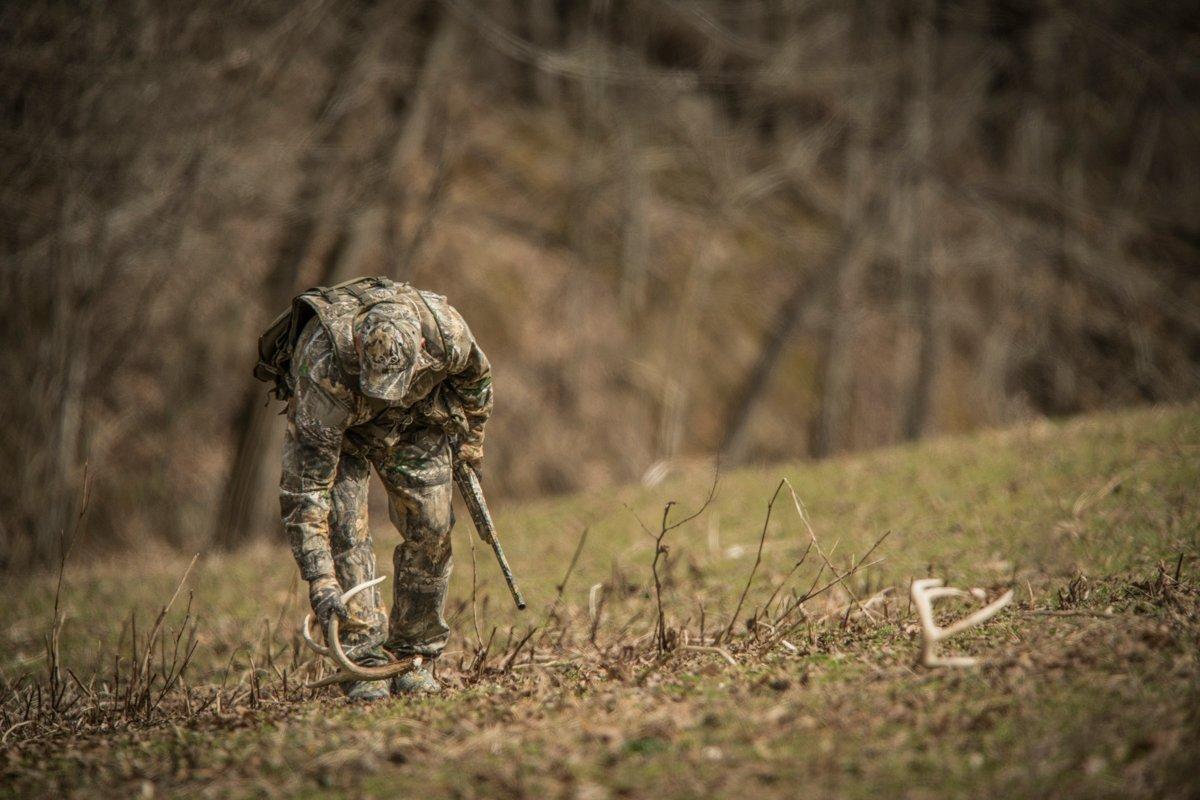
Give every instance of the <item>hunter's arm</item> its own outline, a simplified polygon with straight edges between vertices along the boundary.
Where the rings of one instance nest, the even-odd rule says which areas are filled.
[[[288,405],[288,425],[284,444],[280,498],[282,521],[302,577],[316,587],[337,585],[329,540],[329,520],[332,488],[336,477],[343,435],[351,417],[351,396],[340,376],[331,344],[323,328],[314,323],[300,338],[293,361],[295,393]]]
[[[462,404],[466,430],[459,441],[458,458],[476,465],[482,458],[482,448],[484,437],[484,427],[491,413],[493,401],[491,368],[487,358],[460,317],[461,328],[456,333],[456,350],[460,357],[448,380]]]

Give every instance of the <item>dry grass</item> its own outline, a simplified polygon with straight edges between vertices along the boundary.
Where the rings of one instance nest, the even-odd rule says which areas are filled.
[[[432,796],[684,797],[705,794],[793,797],[799,786],[833,796],[1191,796],[1198,788],[1189,766],[1200,751],[1197,645],[1200,638],[1197,472],[1200,416],[1191,408],[1139,412],[893,450],[785,471],[786,483],[758,471],[695,473],[667,488],[689,515],[644,488],[502,509],[498,521],[535,613],[520,615],[492,599],[506,597],[489,561],[457,572],[450,612],[456,636],[437,668],[448,689],[441,697],[357,707],[301,684],[328,671],[296,641],[302,598],[283,550],[255,547],[238,556],[207,556],[191,567],[186,556],[148,553],[132,576],[131,561],[65,565],[61,597],[53,575],[23,579],[3,632],[3,795],[160,792],[232,796],[322,793],[358,797],[423,792]],[[905,599],[908,579],[932,572],[964,585],[1019,588],[1014,608],[952,646],[985,658],[980,670],[929,672],[915,668],[915,618]],[[161,609],[142,634],[129,607]]]

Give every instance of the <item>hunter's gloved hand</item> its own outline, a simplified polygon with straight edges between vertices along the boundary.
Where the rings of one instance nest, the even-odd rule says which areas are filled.
[[[350,612],[341,598],[341,589],[335,585],[314,583],[310,587],[310,603],[322,629],[326,627],[331,616],[336,615],[342,622],[350,620]]]
[[[477,474],[480,473],[483,456],[483,448],[482,443],[460,443],[457,447],[454,454],[457,461],[469,465],[475,470]]]

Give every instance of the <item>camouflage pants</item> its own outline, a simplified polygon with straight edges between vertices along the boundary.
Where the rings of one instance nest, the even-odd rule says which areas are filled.
[[[350,613],[368,623],[364,629],[344,630],[339,638],[353,660],[366,664],[381,659],[380,646],[394,653],[416,653],[435,658],[443,649],[450,633],[443,614],[452,564],[450,532],[454,522],[452,507],[452,470],[449,444],[442,430],[418,427],[402,433],[393,446],[346,436],[333,490],[330,517],[330,541],[337,579],[344,590],[375,577],[375,558],[368,520],[367,502],[370,468],[373,464],[388,494],[390,518],[402,538],[393,555],[393,604],[390,617],[386,614],[378,586],[360,593],[349,601]]]

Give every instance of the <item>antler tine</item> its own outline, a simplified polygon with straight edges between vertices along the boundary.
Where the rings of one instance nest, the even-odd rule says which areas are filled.
[[[360,583],[347,590],[341,596],[342,603],[347,603],[353,596],[366,589],[374,586],[386,581],[387,577],[385,574],[380,576]]]
[[[1015,593],[1010,589],[990,604],[979,609],[963,619],[959,620],[943,629],[944,636],[951,636],[966,629],[980,624],[996,614],[1011,602]]]
[[[310,629],[312,614],[307,614],[304,619],[302,627],[302,637],[308,647],[319,654],[333,659],[340,667],[339,671],[334,675],[309,684],[307,688],[316,688],[336,683],[360,680],[372,681],[388,679],[404,673],[421,664],[421,656],[415,656],[398,660],[389,664],[375,667],[359,665],[350,660],[341,645],[339,638],[339,620],[336,614],[330,616],[325,632],[326,646],[319,645],[311,636]],[[386,580],[386,576],[381,576],[352,587],[341,595],[341,599],[344,604],[360,592]]]
[[[308,647],[320,655],[330,657],[332,656],[328,648],[320,645],[312,638],[310,630],[310,625],[312,618],[312,614],[307,614],[303,620],[301,633],[303,640]]]

